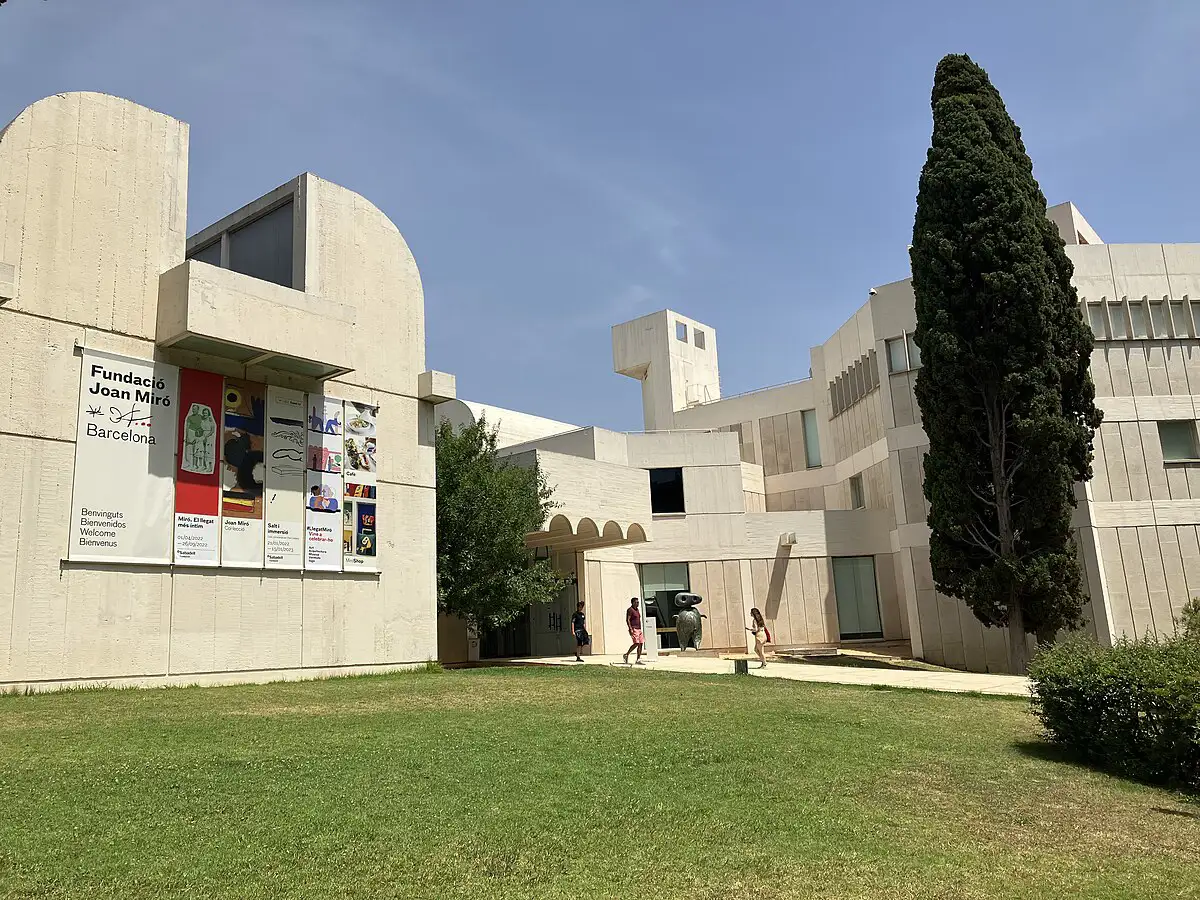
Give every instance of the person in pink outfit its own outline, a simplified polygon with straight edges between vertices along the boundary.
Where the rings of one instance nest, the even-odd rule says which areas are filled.
[[[624,663],[629,665],[629,655],[636,649],[636,665],[644,665],[641,658],[643,652],[644,638],[639,598],[633,597],[626,613],[627,629],[631,638],[631,646],[623,656]]]

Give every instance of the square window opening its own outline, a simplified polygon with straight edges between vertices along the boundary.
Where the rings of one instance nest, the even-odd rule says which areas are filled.
[[[685,504],[682,468],[659,468],[649,470],[652,514],[681,514],[685,512]]]
[[[908,367],[905,344],[903,337],[885,340],[889,375],[906,371]]]
[[[699,329],[693,328],[693,341],[696,348],[702,350],[706,348],[705,332]]]
[[[676,340],[686,343],[688,339],[687,334],[687,325],[682,322],[676,322],[675,328]]]
[[[1164,462],[1200,461],[1200,450],[1197,439],[1196,422],[1191,420],[1159,421],[1158,428]]]

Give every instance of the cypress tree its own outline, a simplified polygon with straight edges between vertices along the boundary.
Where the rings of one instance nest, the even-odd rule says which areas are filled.
[[[1074,271],[1055,226],[1046,219],[1047,206],[1017,128],[984,70],[965,55],[948,55],[937,66],[932,94],[933,134],[920,181],[911,258],[917,320],[915,339],[922,356],[915,390],[929,444],[923,490],[930,504],[930,550],[934,582],[941,593],[964,600],[983,624],[1008,628],[1011,670],[1021,672],[1028,664],[1027,632],[1046,642],[1062,629],[1079,626],[1086,596],[1071,527],[1075,484],[1091,477],[1092,437],[1101,420],[1089,369],[1092,335],[1081,314],[1071,278]]]

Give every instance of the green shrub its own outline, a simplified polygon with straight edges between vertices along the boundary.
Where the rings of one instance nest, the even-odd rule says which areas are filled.
[[[1091,763],[1129,777],[1200,790],[1200,642],[1187,639],[1124,641],[1111,648],[1102,648],[1089,638],[1075,637],[1039,653],[1029,670],[1034,687],[1034,708],[1051,741]]]
[[[1193,598],[1185,604],[1177,621],[1179,633],[1186,639],[1200,642],[1200,598]]]

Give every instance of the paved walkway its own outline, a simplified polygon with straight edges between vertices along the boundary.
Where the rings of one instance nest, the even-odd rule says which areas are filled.
[[[757,669],[757,661],[751,660],[749,674],[758,677],[768,677],[799,681],[912,688],[946,692],[974,692],[993,695],[1030,696],[1030,683],[1026,677],[960,672],[942,672],[881,669],[771,661],[765,669]],[[646,666],[630,666],[635,672],[652,670],[696,674],[733,674],[735,664],[730,659],[696,656],[663,656],[653,660],[646,660]],[[513,660],[521,664],[559,666],[598,665],[614,665],[624,668],[620,656],[587,656],[584,663],[576,663],[570,658],[556,657]]]

